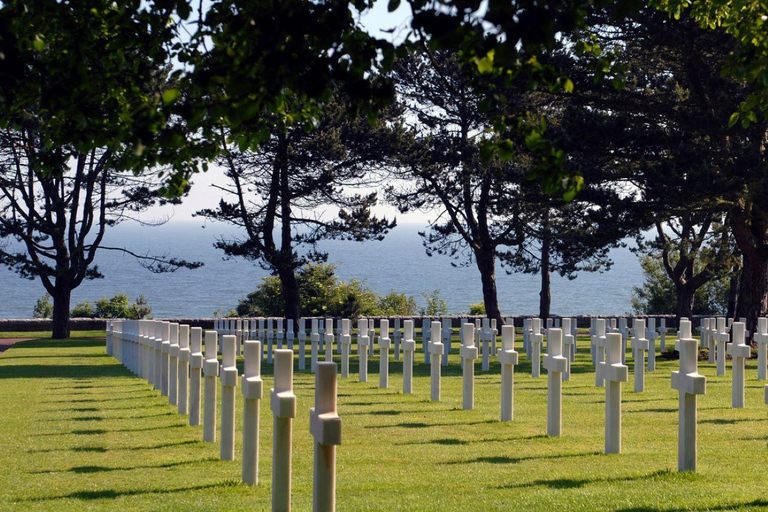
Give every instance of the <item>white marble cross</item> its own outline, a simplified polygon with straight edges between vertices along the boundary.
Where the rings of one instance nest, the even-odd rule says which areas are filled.
[[[248,485],[258,485],[259,426],[260,422],[260,403],[263,396],[263,382],[261,376],[261,341],[247,340],[243,342],[244,364],[244,370],[241,389],[244,398],[242,468],[242,482]]]
[[[721,317],[717,317],[717,333],[715,334],[716,342],[716,360],[717,368],[716,372],[717,376],[724,376],[726,373],[726,344],[731,337],[727,331],[725,318]]]
[[[268,318],[267,321],[266,336],[267,334],[267,363],[271,365],[273,360],[274,330],[274,318]]]
[[[490,353],[490,344],[493,337],[493,331],[491,330],[490,319],[488,318],[482,318],[482,330],[480,335],[482,343],[482,371],[489,371]]]
[[[697,372],[698,352],[696,340],[691,337],[691,322],[681,322],[680,338],[677,344],[677,348],[680,354],[680,370],[672,372],[672,388],[679,391],[679,429],[678,452],[678,471],[695,471],[697,466],[697,395],[706,393],[706,378]]]
[[[205,388],[203,442],[216,442],[217,400],[217,386],[216,379],[219,374],[219,362],[217,356],[218,349],[217,344],[218,331],[205,331],[205,359],[203,365],[203,369]]]
[[[237,339],[235,335],[224,335],[222,339],[222,363],[219,371],[222,390],[221,403],[221,460],[229,461],[234,460],[235,444],[235,390],[238,380],[238,371],[236,365],[236,345]]]
[[[178,339],[179,337],[179,323],[170,323],[170,342],[168,348],[169,367],[168,380],[168,391],[169,405],[173,406],[177,405],[178,391],[178,369],[179,347]]]
[[[753,338],[757,344],[758,362],[758,373],[757,371],[758,380],[766,380],[766,366],[768,363],[767,359],[768,345],[768,318],[764,317],[760,317],[758,320],[757,328]]]
[[[294,351],[294,341],[295,337],[294,328],[295,319],[287,319],[286,324],[287,322],[286,342],[288,349]]]
[[[402,335],[400,326],[401,322],[400,318],[395,318],[394,321],[393,333],[394,345],[394,360],[396,361],[400,360],[401,342]]]
[[[189,425],[196,426],[200,424],[201,413],[202,393],[202,371],[204,359],[202,352],[202,328],[198,327],[191,328],[190,352],[190,390],[189,413]]]
[[[648,340],[648,371],[651,372],[655,371],[656,353],[656,339],[658,338],[658,334],[656,331],[656,318],[648,318],[646,336]]]
[[[285,338],[284,325],[284,318],[276,318],[276,326],[277,330],[276,337],[276,343],[277,349],[283,349],[284,342]]]
[[[433,321],[431,325],[431,340],[429,346],[429,350],[431,362],[431,399],[434,401],[440,401],[441,397],[441,358],[444,351],[444,346],[441,340],[441,323],[438,321]]]
[[[531,359],[530,348],[530,335],[532,328],[532,318],[523,318],[523,348],[526,353],[526,358]]]
[[[462,326],[462,345],[460,349],[460,356],[463,362],[463,410],[470,410],[474,408],[474,362],[478,357],[478,350],[474,343],[474,325],[470,323],[464,323]]]
[[[430,364],[429,345],[431,341],[431,335],[430,331],[431,325],[431,320],[428,318],[422,318],[422,342],[425,361],[425,364]]]
[[[548,373],[548,403],[547,408],[548,414],[547,431],[547,435],[551,437],[560,437],[562,429],[562,373],[565,371],[568,359],[562,356],[562,329],[554,328],[547,330],[547,353],[544,357],[544,366]]]
[[[169,382],[170,360],[171,330],[171,324],[168,322],[164,322],[165,331],[163,334],[161,345],[162,356],[161,375],[161,396],[169,396]]]
[[[529,343],[531,347],[531,367],[532,377],[536,378],[540,376],[541,364],[541,352],[543,341],[543,335],[541,332],[541,319],[537,318],[532,318],[532,327],[531,332],[529,335]]]
[[[751,355],[751,347],[745,343],[745,335],[746,325],[741,322],[735,322],[732,326],[732,342],[727,350],[732,359],[732,408],[743,408],[745,400],[745,362]]]
[[[708,363],[713,364],[716,362],[716,347],[717,333],[716,318],[710,318],[709,321],[708,344]]]
[[[380,356],[379,387],[383,389],[387,389],[389,380],[389,350],[391,346],[391,341],[389,337],[389,321],[383,318],[380,322],[380,333],[379,342]]]
[[[177,401],[178,413],[184,415],[188,414],[189,398],[189,366],[191,354],[189,346],[189,340],[190,329],[189,325],[180,325],[179,329],[178,350],[178,367],[177,378],[178,382],[177,389],[178,397]]]
[[[413,369],[414,355],[416,346],[414,338],[414,320],[404,320],[404,335],[402,343],[403,351],[403,394],[411,394],[412,392]]]
[[[348,319],[341,319],[341,333],[339,341],[339,344],[341,348],[341,374],[342,378],[349,378],[349,360],[351,345],[351,321]]]
[[[368,368],[368,348],[370,341],[368,326],[368,319],[358,319],[358,341],[359,363],[359,382],[367,382]]]
[[[605,454],[617,454],[621,452],[621,383],[628,381],[628,367],[621,362],[622,342],[621,333],[608,333],[605,346],[607,352],[605,361],[600,362],[597,372],[605,382],[606,390],[605,448]]]
[[[622,364],[626,364],[626,356],[629,334],[628,319],[625,317],[621,317],[619,320],[619,331],[622,336]]]
[[[337,412],[337,382],[336,377],[337,371],[336,364],[331,362],[319,362],[317,368],[315,390],[315,407],[310,409],[310,432],[314,439],[313,510],[318,512],[335,511],[336,477],[336,446],[341,445],[342,435],[342,422]]]
[[[667,335],[666,319],[661,317],[659,326],[660,344],[660,351],[663,352],[666,350],[666,333]]]
[[[575,338],[572,329],[572,318],[563,318],[562,322],[563,328],[563,352],[567,360],[566,367],[562,375],[563,381],[570,381],[571,376],[570,373],[570,369],[571,355],[573,351],[573,347],[575,344]]]
[[[451,349],[452,341],[452,320],[449,318],[443,318],[442,321],[442,342],[444,346],[444,351],[442,357],[442,365],[448,367],[448,357],[450,353]]]
[[[292,448],[292,419],[296,417],[296,397],[293,391],[293,350],[278,350],[275,354],[274,377],[274,386],[270,393],[270,407],[273,413],[273,440],[272,493],[273,511],[291,511],[291,470]]]
[[[298,334],[297,334],[299,345],[298,368],[300,370],[306,370],[306,319],[301,317],[299,320]]]
[[[325,321],[325,332],[324,336],[325,346],[325,362],[333,362],[333,353],[335,337],[334,335],[333,322],[334,322],[332,318],[327,318]]]
[[[643,392],[645,389],[645,354],[650,348],[649,340],[646,337],[645,320],[636,318],[633,321],[633,333],[632,346],[634,357],[634,392]]]
[[[515,336],[515,329],[514,325],[504,325],[502,328],[502,345],[501,349],[498,353],[498,358],[501,365],[501,421],[512,421],[514,414],[514,366],[518,364],[518,353],[514,350]]]
[[[311,373],[315,373],[318,360],[319,340],[320,340],[319,327],[319,318],[311,318],[311,325],[310,337],[311,345],[311,352],[310,369]]]
[[[605,360],[606,349],[607,345],[606,328],[606,319],[597,318],[596,321],[595,333],[592,337],[592,344],[595,348],[596,372],[596,387],[603,387],[606,381],[599,370],[600,366]]]

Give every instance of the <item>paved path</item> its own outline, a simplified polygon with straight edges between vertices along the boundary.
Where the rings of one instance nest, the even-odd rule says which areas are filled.
[[[27,341],[35,338],[0,338],[0,355],[6,350],[15,344],[22,341]]]

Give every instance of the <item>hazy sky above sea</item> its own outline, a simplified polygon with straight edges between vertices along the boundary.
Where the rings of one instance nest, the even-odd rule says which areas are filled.
[[[208,172],[196,174],[191,180],[192,186],[190,192],[181,205],[177,205],[152,208],[142,214],[141,218],[148,221],[167,218],[175,222],[182,222],[195,220],[194,213],[205,208],[215,208],[222,196],[222,192],[215,187],[215,183],[222,183],[227,181],[223,169],[212,164]],[[411,12],[407,2],[403,2],[395,12],[389,13],[387,9],[388,0],[378,0],[372,9],[366,12],[360,19],[361,23],[375,36],[388,39],[402,40],[406,33]],[[396,208],[381,203],[383,194],[379,193],[379,205],[374,208],[374,213],[379,216],[385,216],[389,218],[396,218],[399,224],[412,223],[425,224],[436,216],[434,212],[411,212],[404,214],[399,213]],[[391,34],[383,31],[391,29],[395,29]],[[202,223],[203,218],[196,218]]]

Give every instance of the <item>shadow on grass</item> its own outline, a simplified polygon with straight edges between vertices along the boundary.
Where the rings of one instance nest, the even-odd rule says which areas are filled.
[[[447,426],[480,425],[484,424],[497,423],[497,420],[485,420],[483,421],[447,423],[435,423],[413,422],[405,422],[389,425],[373,425],[365,426],[364,428],[372,429],[393,428],[398,428],[416,429],[436,427]]]
[[[36,498],[29,498],[25,501],[45,501],[65,499],[96,500],[109,499],[113,499],[126,496],[137,496],[155,494],[167,494],[200,490],[224,487],[231,487],[238,484],[231,480],[228,480],[217,483],[182,487],[166,489],[148,489],[122,490],[108,489],[96,491],[78,491],[62,495]]]
[[[735,503],[730,503],[722,505],[697,507],[693,506],[682,509],[671,509],[665,508],[663,509],[651,507],[633,507],[616,509],[616,512],[664,512],[703,511],[714,511],[749,510],[765,509],[768,508],[768,500],[761,499],[757,499],[749,502]]]
[[[61,473],[66,472],[78,474],[105,473],[119,471],[130,471],[142,469],[158,469],[171,468],[209,462],[220,460],[214,457],[207,457],[207,458],[158,464],[137,465],[122,467],[96,466],[77,466],[63,470],[48,470],[28,472],[31,474],[38,474]]]
[[[662,476],[670,476],[677,477],[677,473],[672,473],[670,470],[664,469],[642,475],[638,475],[617,477],[587,479],[571,478],[565,478],[546,480],[538,480],[517,484],[511,484],[497,487],[503,489],[522,488],[526,488],[534,486],[540,486],[547,487],[551,489],[579,489],[591,484],[600,483],[625,482],[650,479]]]
[[[147,446],[134,446],[113,448],[109,448],[102,446],[92,446],[50,449],[32,450],[28,450],[27,453],[43,453],[66,452],[84,452],[103,453],[121,451],[126,451],[157,450],[159,449],[198,445],[202,447],[206,443],[196,440],[186,440],[188,441],[173,442]]]
[[[94,365],[47,365],[43,364],[23,365],[1,365],[0,379],[29,378],[40,378],[44,379],[55,378],[79,378],[86,374],[93,378],[110,377],[126,377],[132,375],[121,365],[115,362],[114,364]]]
[[[584,457],[598,455],[603,453],[595,450],[589,452],[585,452],[556,455],[541,455],[514,457],[506,456],[479,457],[472,459],[463,459],[442,463],[449,465],[458,465],[472,463],[478,463],[497,464],[501,465],[512,464],[533,460],[558,459]],[[523,487],[530,484],[514,484],[516,485],[502,486],[501,488]]]

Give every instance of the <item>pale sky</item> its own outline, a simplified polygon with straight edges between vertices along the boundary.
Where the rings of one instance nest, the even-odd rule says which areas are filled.
[[[203,219],[193,217],[193,213],[204,208],[214,208],[218,203],[222,193],[211,185],[226,179],[223,170],[211,164],[209,172],[195,174],[191,181],[192,185],[190,193],[181,205],[161,207],[155,207],[142,214],[141,218],[146,220],[170,217],[173,222],[196,221],[203,222]],[[388,0],[378,0],[372,9],[364,14],[361,18],[361,23],[375,35],[386,38],[403,39],[407,25],[407,20],[410,16],[410,9],[404,1],[395,13],[388,13],[387,8]],[[380,204],[374,209],[375,215],[396,218],[399,224],[413,223],[424,224],[436,215],[419,212],[401,214],[393,207],[386,205]],[[393,34],[386,34],[381,30],[396,28]]]

